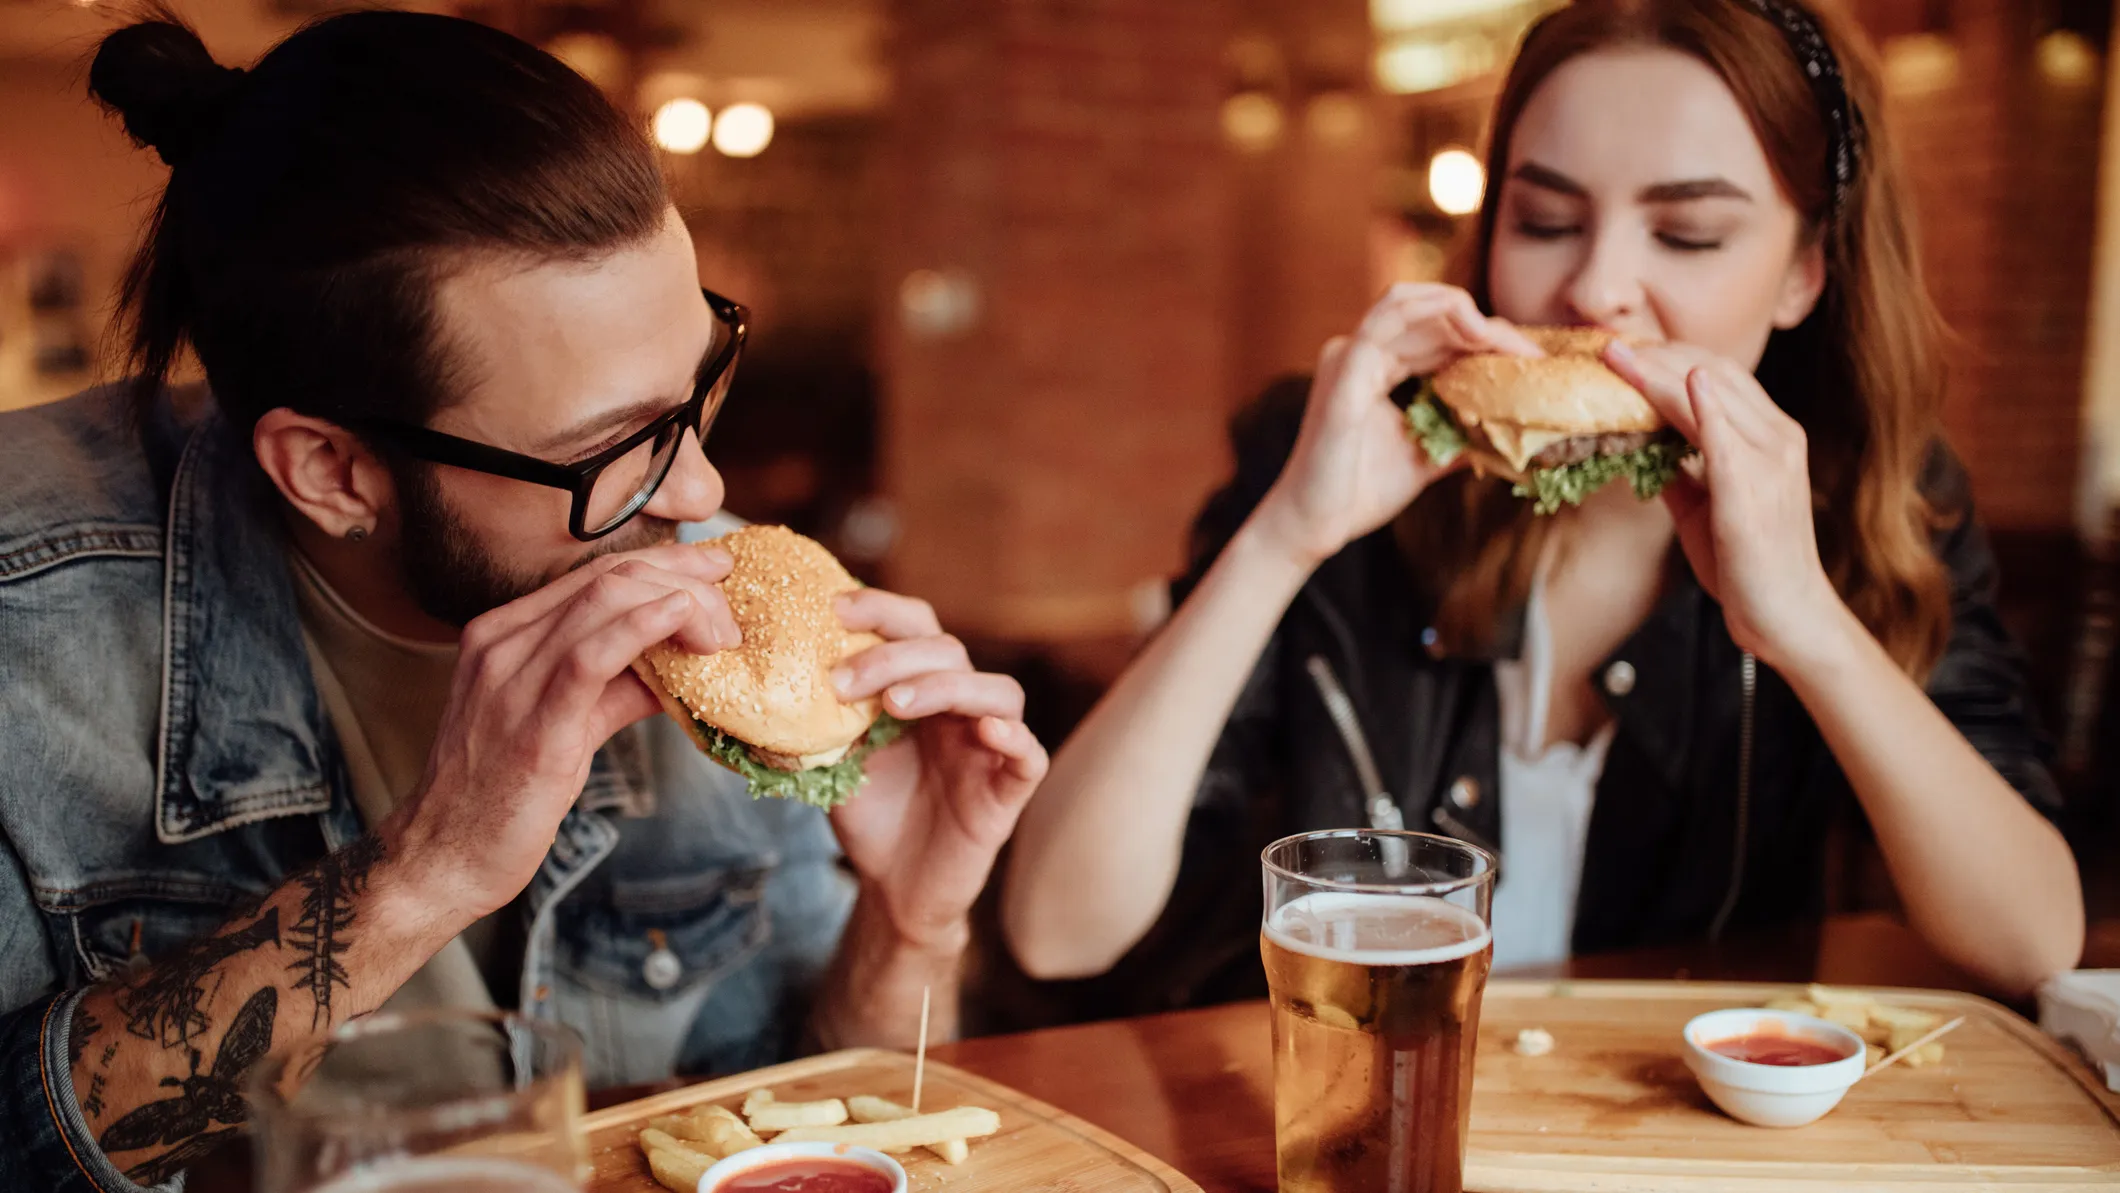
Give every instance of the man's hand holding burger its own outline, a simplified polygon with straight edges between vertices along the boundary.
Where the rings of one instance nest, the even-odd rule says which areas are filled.
[[[817,1015],[817,1029],[827,1046],[868,1043],[912,1045],[924,985],[934,989],[932,1037],[954,1035],[958,970],[969,935],[968,915],[1022,809],[1046,773],[1048,755],[1022,720],[1024,694],[1010,677],[974,671],[962,643],[942,631],[934,611],[923,601],[868,588],[840,596],[836,608],[850,630],[876,633],[886,641],[845,661],[831,676],[841,698],[852,702],[879,696],[886,712],[911,724],[899,741],[870,755],[860,795],[832,811],[833,824],[861,885],[860,897]]]

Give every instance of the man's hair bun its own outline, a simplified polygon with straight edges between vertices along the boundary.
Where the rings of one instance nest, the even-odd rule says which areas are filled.
[[[89,93],[122,118],[126,131],[137,143],[153,149],[168,166],[180,165],[214,131],[244,72],[217,64],[195,32],[171,20],[147,20],[118,29],[102,40],[89,71]]]

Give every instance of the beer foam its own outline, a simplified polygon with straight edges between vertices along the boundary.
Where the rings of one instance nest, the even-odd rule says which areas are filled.
[[[1431,896],[1341,892],[1320,892],[1299,897],[1276,910],[1263,930],[1279,946],[1326,960],[1356,964],[1402,966],[1440,963],[1464,957],[1486,948],[1491,938],[1488,928],[1472,911]]]

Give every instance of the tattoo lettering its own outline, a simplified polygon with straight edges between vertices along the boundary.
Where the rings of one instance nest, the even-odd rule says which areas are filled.
[[[114,1041],[106,1045],[99,1059],[99,1065],[103,1070],[108,1070],[118,1050],[118,1043]]]
[[[92,1075],[90,1093],[82,1102],[82,1108],[90,1118],[101,1118],[107,1110],[102,1100],[108,1076],[102,1072]]]
[[[87,1046],[103,1025],[84,1007],[79,1007],[74,1017],[69,1048],[69,1067],[79,1067]]]
[[[201,1006],[207,995],[206,982],[217,966],[232,956],[280,941],[279,908],[273,907],[252,923],[238,930],[202,939],[157,962],[138,982],[117,992],[118,1007],[126,1016],[126,1031],[132,1035],[172,1048],[186,1044],[212,1026]]]
[[[287,944],[301,953],[287,968],[296,976],[290,988],[309,992],[312,998],[312,1028],[323,1028],[332,1022],[332,1004],[335,990],[349,987],[349,976],[339,957],[352,943],[345,934],[356,918],[350,901],[365,891],[370,871],[382,855],[379,840],[365,836],[343,850],[325,857],[312,869],[296,878],[305,891],[299,917],[288,933]]]
[[[209,1073],[198,1072],[201,1055],[197,1048],[189,1048],[190,1075],[184,1078],[164,1077],[159,1084],[178,1089],[177,1095],[138,1107],[117,1120],[97,1140],[107,1154],[158,1147],[170,1149],[126,1171],[126,1175],[140,1185],[162,1184],[235,1134],[249,1113],[239,1086],[243,1073],[269,1051],[276,1019],[279,991],[268,985],[259,989],[242,1005],[222,1039]]]

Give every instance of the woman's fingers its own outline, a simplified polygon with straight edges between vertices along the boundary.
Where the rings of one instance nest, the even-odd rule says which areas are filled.
[[[1686,382],[1686,369],[1658,346],[1637,349],[1616,339],[1606,349],[1604,357],[1606,364],[1642,393],[1663,418],[1683,437],[1699,447],[1699,432],[1691,398]]]

